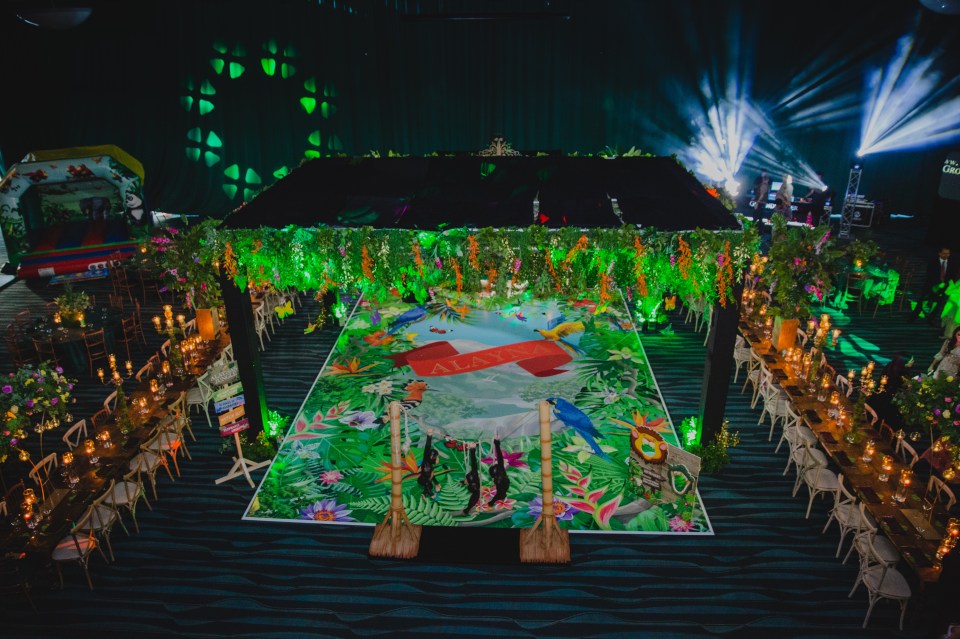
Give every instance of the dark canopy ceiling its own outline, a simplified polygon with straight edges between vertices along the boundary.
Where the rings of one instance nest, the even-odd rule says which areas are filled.
[[[225,225],[236,228],[330,225],[433,229],[444,226],[496,227],[523,226],[536,222],[550,226],[615,227],[625,223],[666,230],[735,229],[740,225],[727,209],[671,158],[645,157],[608,159],[593,157],[473,157],[341,158],[319,158],[305,164],[229,216]],[[621,217],[616,214],[610,198],[616,199]],[[538,216],[534,219],[534,199],[539,201]]]

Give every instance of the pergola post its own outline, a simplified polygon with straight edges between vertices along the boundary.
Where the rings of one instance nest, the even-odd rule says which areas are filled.
[[[246,417],[249,421],[248,437],[252,440],[263,430],[267,417],[267,408],[264,387],[262,364],[256,342],[257,338],[249,290],[245,287],[241,290],[231,279],[221,276],[220,283],[235,358],[244,393]]]
[[[734,366],[733,358],[740,313],[740,303],[743,287],[743,278],[739,277],[732,291],[734,301],[728,303],[726,307],[715,305],[708,338],[706,359],[700,405],[700,412],[702,428],[701,441],[705,444],[711,441],[721,428],[725,412],[731,374]]]

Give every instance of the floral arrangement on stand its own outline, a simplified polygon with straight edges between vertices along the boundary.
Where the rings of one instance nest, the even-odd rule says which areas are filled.
[[[79,290],[75,290],[70,283],[65,285],[64,292],[54,299],[62,322],[69,325],[80,325],[80,315],[90,306],[90,297],[85,291]]]
[[[960,413],[960,382],[953,376],[940,375],[936,377],[930,377],[907,379],[894,397],[893,402],[900,412],[905,424],[918,430],[910,434],[910,439],[915,441],[920,438],[920,429],[927,432],[932,447],[938,442],[949,450],[953,463],[953,474],[960,470]]]
[[[825,225],[812,228],[805,226],[788,226],[782,214],[774,214],[771,219],[772,227],[772,243],[760,277],[761,286],[770,292],[773,302],[773,308],[767,311],[785,317],[805,319],[811,316],[814,303],[822,303],[831,288],[838,261],[843,252],[836,249],[830,236],[830,227]]]
[[[862,270],[879,252],[879,248],[877,244],[871,240],[854,239],[845,248],[845,252],[856,270]]]
[[[38,365],[28,365],[0,380],[0,412],[3,416],[3,424],[0,433],[0,463],[4,462],[10,454],[17,453],[24,462],[30,455],[21,447],[21,443],[28,435],[31,430],[40,435],[73,419],[69,409],[72,399],[72,391],[76,382],[63,374],[63,369],[45,362]]]
[[[141,252],[158,267],[161,277],[168,289],[180,295],[185,306],[191,309],[219,307],[222,303],[219,281],[219,264],[217,256],[216,228],[221,224],[220,220],[209,219],[183,230],[173,227],[164,227],[141,244]]]

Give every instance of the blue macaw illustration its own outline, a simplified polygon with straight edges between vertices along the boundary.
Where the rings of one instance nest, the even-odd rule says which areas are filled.
[[[583,438],[596,454],[609,462],[611,458],[602,450],[595,439],[602,438],[601,433],[597,430],[588,416],[570,402],[560,397],[550,397],[545,400],[553,405],[553,411],[559,421],[572,428]]]
[[[424,306],[417,306],[406,311],[398,316],[391,322],[389,330],[387,332],[388,335],[392,334],[415,322],[421,321],[427,317],[427,312]]]

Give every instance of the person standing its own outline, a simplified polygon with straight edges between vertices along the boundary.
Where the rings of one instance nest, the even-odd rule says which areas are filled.
[[[785,175],[783,182],[777,192],[775,199],[775,212],[782,214],[788,221],[792,220],[793,179],[791,175]]]
[[[765,169],[761,171],[760,175],[754,180],[753,188],[754,194],[754,221],[758,223],[762,220],[763,214],[770,188],[770,179]]]
[[[818,225],[825,223],[829,223],[829,217],[825,211],[825,206],[827,201],[832,198],[832,191],[828,185],[823,181],[823,173],[818,172],[817,176],[822,188],[815,185],[810,188],[805,197],[810,200],[810,211],[814,224]]]
[[[922,296],[918,301],[910,317],[911,322],[916,320],[920,315],[926,302],[932,302],[932,306],[925,316],[930,325],[934,325],[939,318],[939,310],[946,296],[947,286],[957,278],[957,267],[956,260],[951,257],[951,250],[947,247],[941,247],[936,256],[931,258],[926,264],[926,277]]]

